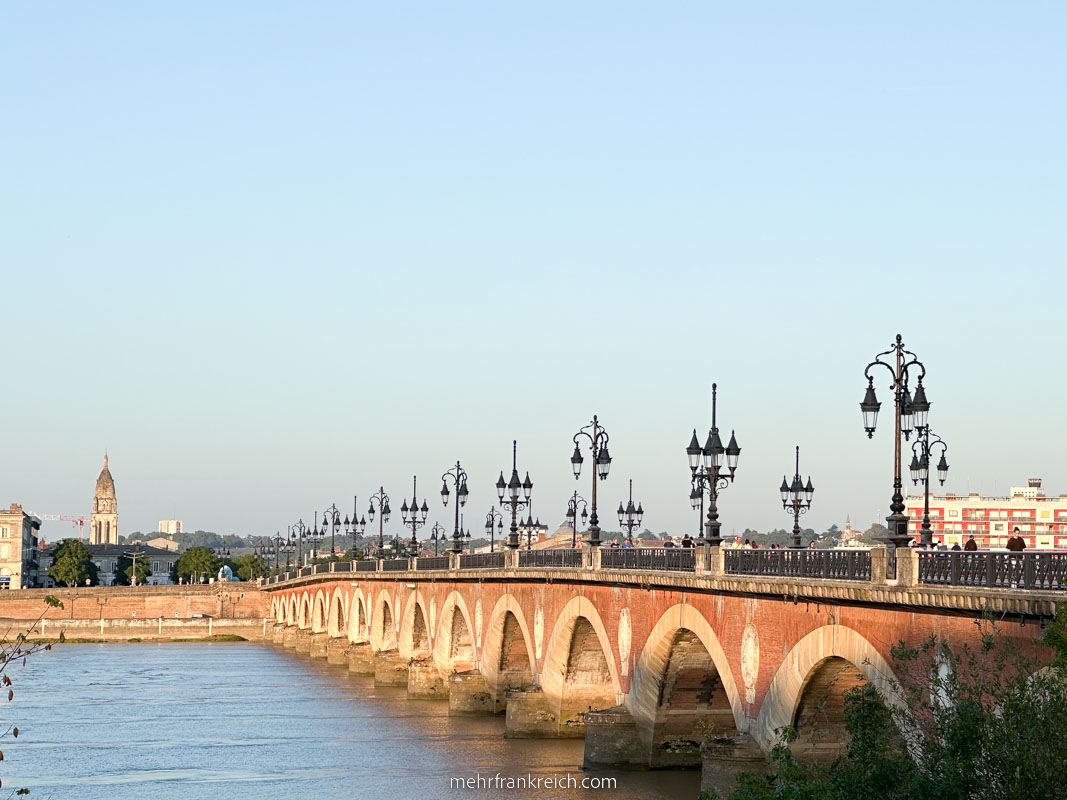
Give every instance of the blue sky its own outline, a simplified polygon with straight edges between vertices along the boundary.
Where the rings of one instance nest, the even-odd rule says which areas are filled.
[[[1067,491],[1061,411],[1065,225],[1065,9],[1050,3],[898,3],[450,4],[112,3],[8,6],[0,20],[0,248],[4,440],[0,502],[18,501],[41,513],[87,513],[104,448],[110,452],[124,533],[176,516],[192,528],[262,534],[384,486],[398,508],[415,472],[435,501],[442,472],[459,457],[470,472],[469,527],[480,529],[514,437],[535,485],[533,514],[557,524],[575,484],[568,465],[572,434],[597,412],[612,435],[613,475],[602,488],[601,509],[615,509],[631,476],[652,530],[695,531],[684,449],[694,426],[707,435],[711,381],[720,383],[720,421],[743,446],[736,484],[722,495],[724,528],[788,526],[776,490],[796,444],[816,487],[812,526],[885,517],[890,493],[891,443],[884,429],[869,442],[861,429],[862,367],[899,332],[927,364],[932,426],[950,442],[950,490],[998,492],[1040,475],[1051,492]]]

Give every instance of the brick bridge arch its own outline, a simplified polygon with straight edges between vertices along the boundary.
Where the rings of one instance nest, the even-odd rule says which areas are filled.
[[[613,746],[612,753],[628,763],[661,766],[698,764],[700,740],[746,741],[766,753],[786,725],[798,727],[801,744],[817,754],[830,755],[840,749],[841,698],[850,687],[867,680],[886,691],[894,679],[889,665],[891,645],[942,636],[955,643],[977,643],[977,602],[968,595],[950,611],[929,605],[933,590],[924,587],[909,606],[897,601],[882,603],[883,588],[865,594],[848,585],[837,590],[847,601],[828,596],[799,600],[765,578],[758,593],[702,587],[690,577],[658,576],[654,585],[615,574],[601,580],[584,571],[570,578],[550,570],[511,571],[506,576],[485,571],[464,581],[453,572],[428,576],[416,572],[359,574],[357,582],[320,574],[267,587],[288,630],[346,640],[350,664],[373,674],[378,656],[393,658],[390,668],[436,683],[434,690],[416,695],[448,697],[453,708],[463,711],[458,692],[478,695],[478,710],[506,711],[508,736],[587,736],[587,760],[597,762],[590,733],[611,725],[633,728],[633,740],[625,747]]]

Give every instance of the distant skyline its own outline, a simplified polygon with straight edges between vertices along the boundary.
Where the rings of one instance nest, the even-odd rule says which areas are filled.
[[[590,498],[589,467],[575,483],[569,465],[573,434],[598,413],[611,435],[612,475],[600,490],[601,527],[612,528],[630,477],[651,531],[696,532],[684,446],[711,425],[710,386],[719,383],[719,426],[742,446],[737,478],[719,504],[723,531],[791,526],[777,493],[797,446],[817,491],[805,526],[884,521],[890,500],[892,443],[885,414],[872,442],[862,430],[863,367],[899,333],[927,365],[932,427],[949,442],[949,491],[999,493],[1039,476],[1050,494],[1067,492],[1060,361],[1067,227],[1063,31],[1067,9],[1047,4],[901,3],[885,10],[831,2],[803,5],[488,4],[142,5],[103,2],[7,8],[0,59],[6,87],[0,187],[3,387],[0,499],[43,514],[88,514],[105,449],[116,481],[120,533],[153,531],[161,518],[223,533],[268,535],[335,502],[346,513],[383,485],[393,500],[394,525],[415,473],[434,520],[453,526],[439,496],[441,474],[460,459],[470,476],[466,526],[477,536],[517,438],[519,470],[534,480],[532,513],[551,527],[562,520],[571,491]],[[46,539],[69,535],[68,523],[46,523]]]

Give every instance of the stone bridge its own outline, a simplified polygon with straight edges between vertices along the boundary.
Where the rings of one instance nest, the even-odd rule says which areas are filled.
[[[831,758],[844,746],[843,696],[862,680],[884,687],[893,679],[889,648],[900,641],[918,642],[936,634],[958,643],[978,641],[976,621],[985,609],[1010,619],[1009,634],[1029,641],[1038,634],[1037,620],[1052,613],[1066,595],[1058,588],[1019,589],[923,583],[934,574],[917,551],[903,552],[894,578],[886,578],[887,554],[884,548],[832,555],[757,556],[747,572],[793,572],[789,575],[738,574],[737,554],[702,548],[652,563],[641,552],[588,549],[581,551],[539,551],[320,565],[267,581],[274,641],[374,677],[377,683],[407,687],[410,697],[446,699],[454,713],[505,713],[507,737],[586,737],[586,763],[668,767],[698,766],[711,760],[717,768],[750,766],[762,760],[784,726],[794,725],[800,735],[794,748],[811,758]]]

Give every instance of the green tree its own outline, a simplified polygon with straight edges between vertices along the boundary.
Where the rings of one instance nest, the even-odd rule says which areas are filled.
[[[898,678],[883,697],[870,683],[852,690],[846,697],[846,719],[850,740],[846,752],[829,765],[808,764],[794,758],[788,746],[796,733],[787,729],[772,754],[773,774],[741,776],[730,800],[869,800],[874,797],[895,800],[1017,800],[1056,800],[1064,796],[1067,774],[1067,606],[1063,606],[1044,632],[1045,658],[1034,657],[1039,648],[1022,646],[1002,635],[991,622],[982,623],[981,646],[953,648],[945,641],[931,638],[918,647],[896,646],[891,653]]]
[[[136,585],[144,585],[152,574],[148,560],[143,553],[137,553],[137,550],[130,553],[124,553],[117,559],[115,581],[116,585],[130,585],[136,568]],[[136,557],[132,554],[136,552]]]
[[[191,547],[182,554],[176,562],[171,575],[173,581],[177,582],[179,578],[185,582],[199,582],[202,576],[206,582],[216,576],[221,565],[221,561],[213,551],[206,547]]]
[[[78,539],[65,539],[56,546],[53,555],[53,562],[48,570],[49,575],[57,582],[68,586],[83,585],[88,578],[90,585],[98,585],[98,570],[87,547]]]
[[[267,566],[262,558],[258,555],[246,554],[233,559],[231,568],[241,581],[246,581],[253,580],[267,575]]]

